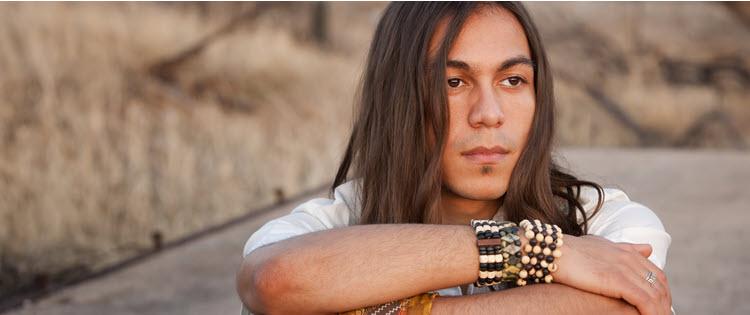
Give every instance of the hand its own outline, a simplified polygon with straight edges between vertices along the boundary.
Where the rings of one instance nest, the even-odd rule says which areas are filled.
[[[647,259],[652,250],[649,244],[615,243],[597,236],[588,235],[580,237],[565,235],[562,249],[563,255],[555,261],[560,269],[553,274],[555,282],[563,284],[586,291],[610,297],[623,299],[637,308],[640,313],[646,315],[671,315],[671,295],[666,277],[661,269]],[[656,278],[655,284],[651,284],[645,279],[650,270]]]

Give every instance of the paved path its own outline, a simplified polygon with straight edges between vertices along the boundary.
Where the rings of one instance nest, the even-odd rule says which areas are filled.
[[[678,314],[749,314],[750,270],[750,233],[746,227],[750,217],[750,153],[697,151],[598,149],[566,149],[564,153],[570,165],[586,178],[622,188],[634,199],[654,209],[661,218],[673,239],[666,268],[673,292],[675,308]],[[240,260],[240,253],[245,239],[265,221],[289,212],[293,204],[288,204],[260,217],[187,244],[167,250],[137,265],[59,292],[37,303],[30,304],[9,314],[101,315],[148,314],[238,314],[241,307],[234,291],[234,275]]]

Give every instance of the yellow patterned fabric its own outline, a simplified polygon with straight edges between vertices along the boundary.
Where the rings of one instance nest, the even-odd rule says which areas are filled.
[[[342,315],[428,315],[431,313],[432,301],[438,294],[434,292],[429,292],[405,299],[394,301],[379,305],[367,307],[338,314]]]

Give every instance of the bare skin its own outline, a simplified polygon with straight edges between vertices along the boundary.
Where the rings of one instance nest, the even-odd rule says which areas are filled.
[[[302,235],[259,248],[245,258],[237,278],[238,291],[244,304],[255,313],[272,314],[299,313],[301,309],[310,314],[326,314],[380,304],[434,290],[471,283],[476,280],[478,267],[476,238],[470,226],[413,224],[382,224],[345,227]],[[470,309],[475,301],[495,301],[504,307],[497,309],[498,313],[508,314],[505,310],[530,304],[539,305],[534,309],[549,314],[580,314],[578,310],[585,309],[597,313],[633,312],[632,304],[636,305],[641,314],[664,314],[668,312],[671,299],[666,291],[661,291],[648,287],[647,282],[632,272],[645,266],[657,273],[660,288],[669,288],[658,267],[645,265],[651,249],[647,246],[635,247],[630,244],[617,244],[594,237],[574,237],[566,234],[565,253],[558,261],[560,268],[555,274],[557,283],[566,286],[533,285],[523,289],[522,294],[514,289],[493,292],[480,298],[470,296],[439,298],[435,301],[435,311],[463,308]],[[588,255],[597,255],[600,259],[589,259]],[[559,294],[570,298],[551,298]]]
[[[502,292],[495,292],[457,297],[444,297],[438,296],[433,302],[431,314],[435,315],[450,314],[573,314],[639,314],[637,310],[626,302],[579,290],[563,285],[553,284],[538,286],[528,286]],[[555,303],[549,304],[550,297],[554,297]]]
[[[493,8],[479,11],[468,19],[450,51],[447,71],[450,123],[441,165],[444,187],[441,199],[443,224],[381,224],[346,227],[302,235],[259,248],[246,257],[237,276],[237,288],[243,303],[255,313],[279,314],[294,313],[327,314],[380,304],[435,290],[472,283],[477,279],[478,253],[474,232],[468,225],[470,219],[490,219],[501,209],[500,199],[507,190],[511,173],[526,143],[535,108],[533,70],[529,63],[530,53],[523,30],[511,14],[501,9]],[[494,310],[499,314],[619,314],[669,315],[671,297],[665,274],[647,259],[651,252],[650,246],[610,242],[595,236],[576,237],[565,235],[564,256],[557,261],[560,268],[554,275],[556,284],[535,285],[474,296],[438,297],[433,306],[433,313],[485,314]],[[488,162],[465,154],[476,147],[503,148],[502,158]],[[644,279],[648,269],[656,274],[658,281],[652,288]],[[444,26],[436,30],[436,39],[444,32]]]

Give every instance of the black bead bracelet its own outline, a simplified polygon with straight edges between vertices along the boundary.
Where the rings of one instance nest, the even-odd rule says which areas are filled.
[[[554,261],[562,255],[559,247],[563,245],[563,237],[562,230],[556,225],[544,224],[537,220],[523,220],[519,226],[525,230],[524,235],[529,241],[523,248],[523,255],[521,259],[522,269],[519,273],[519,278],[516,285],[522,286],[528,283],[551,283],[553,279],[552,273],[558,270],[558,266]]]

